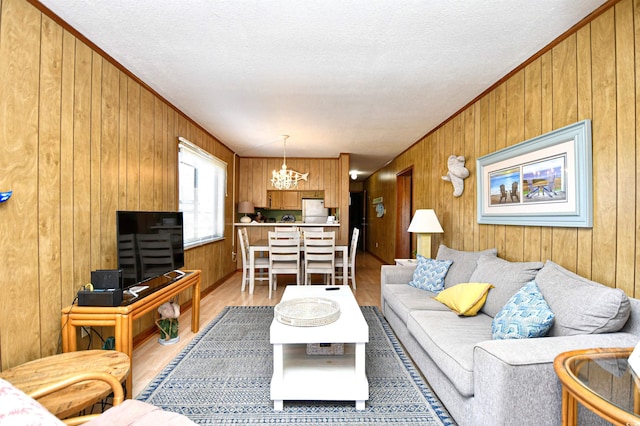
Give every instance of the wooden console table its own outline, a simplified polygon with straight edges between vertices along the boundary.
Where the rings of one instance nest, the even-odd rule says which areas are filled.
[[[135,298],[123,301],[122,305],[114,307],[69,305],[62,310],[61,322],[62,326],[62,342],[63,352],[77,351],[77,327],[86,326],[114,326],[115,350],[126,354],[132,360],[133,344],[133,321],[145,314],[157,308],[162,304],[170,300],[186,289],[193,287],[191,329],[195,333],[199,332],[200,286],[200,270],[186,271],[186,275],[174,282],[154,288],[153,286],[141,293]],[[129,373],[126,383],[128,392],[126,397],[131,398],[132,384],[132,374]]]

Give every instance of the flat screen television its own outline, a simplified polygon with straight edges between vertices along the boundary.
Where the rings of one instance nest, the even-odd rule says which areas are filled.
[[[125,288],[161,276],[170,276],[172,272],[184,267],[183,218],[183,212],[145,211],[117,211],[117,243],[118,269],[122,269],[123,284]]]

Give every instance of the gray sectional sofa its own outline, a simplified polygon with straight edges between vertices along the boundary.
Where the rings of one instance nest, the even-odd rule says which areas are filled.
[[[463,252],[440,246],[436,260],[453,260],[444,279],[444,287],[449,288],[459,283],[482,282],[493,285],[480,312],[474,316],[460,316],[433,298],[436,293],[410,286],[415,266],[383,265],[381,271],[381,303],[384,315],[400,340],[435,392],[459,425],[557,425],[561,423],[561,385],[553,369],[554,358],[564,351],[601,347],[634,347],[640,340],[640,300],[627,297],[623,292],[585,279],[552,262],[510,262],[496,256],[496,249],[479,252]],[[545,337],[499,340],[492,339],[492,322],[497,313],[522,286],[531,280],[535,281],[555,317],[553,325]],[[594,415],[580,412],[587,424],[598,422]]]

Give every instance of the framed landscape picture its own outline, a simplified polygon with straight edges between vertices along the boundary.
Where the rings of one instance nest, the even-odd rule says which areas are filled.
[[[585,120],[478,158],[477,163],[478,223],[485,224],[578,227],[593,227],[592,188],[592,153],[591,124],[590,120]]]

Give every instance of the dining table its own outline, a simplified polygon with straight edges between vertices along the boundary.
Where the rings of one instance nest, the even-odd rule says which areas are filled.
[[[261,239],[249,244],[249,261],[250,265],[249,270],[250,270],[249,279],[249,294],[253,294],[255,281],[255,259],[257,254],[269,251],[269,244],[268,239]],[[342,254],[343,265],[346,266],[342,268],[342,284],[348,284],[348,269],[346,265],[348,265],[348,240],[336,240],[335,245],[335,252]],[[304,255],[304,245],[301,240],[300,250]],[[302,261],[301,259],[301,269],[302,267]],[[299,285],[303,283],[295,283]]]

